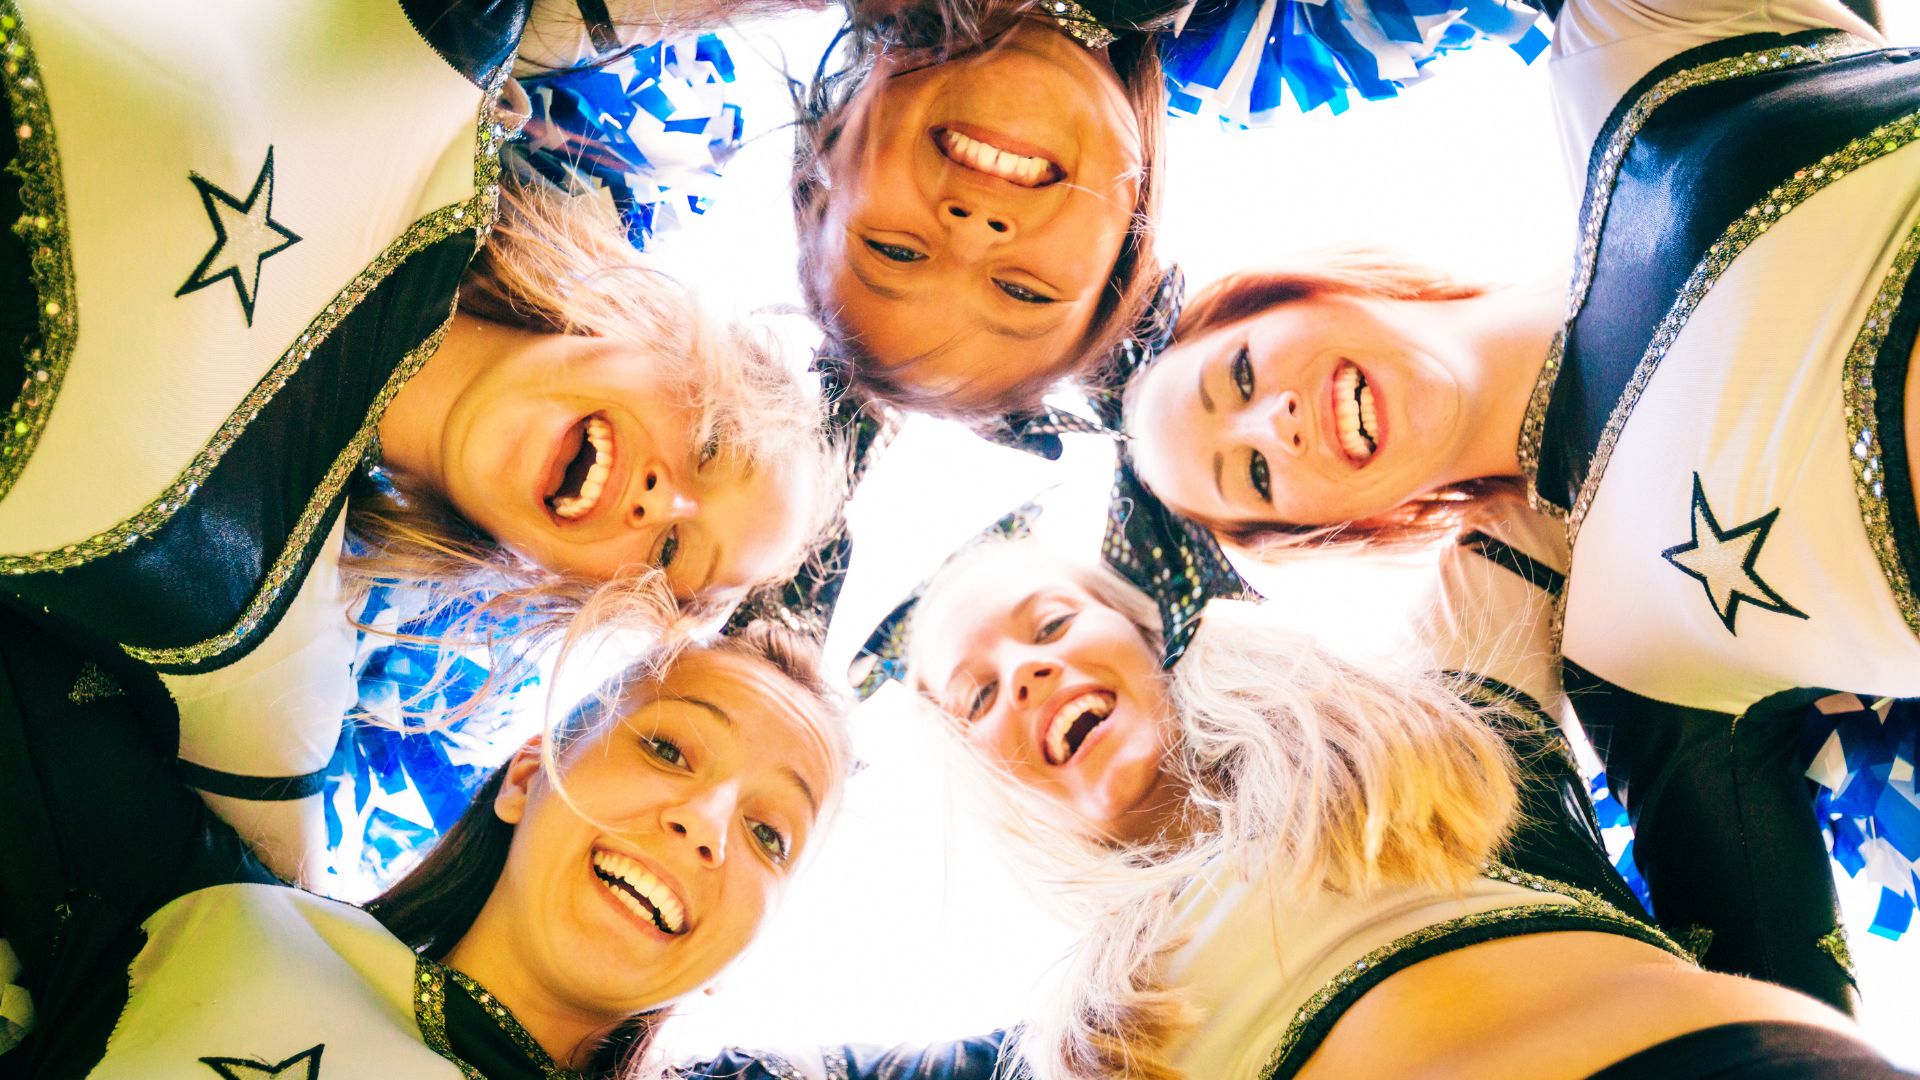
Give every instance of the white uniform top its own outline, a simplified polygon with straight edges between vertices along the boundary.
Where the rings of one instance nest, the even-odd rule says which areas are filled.
[[[1606,681],[1658,701],[1737,715],[1776,691],[1824,686],[1875,695],[1920,696],[1920,610],[1891,553],[1867,370],[1920,246],[1920,129],[1909,123],[1895,130],[1869,133],[1765,196],[1732,224],[1678,295],[1620,398],[1598,403],[1612,418],[1567,519],[1573,549],[1562,649],[1568,659]],[[1790,4],[1575,2],[1563,13],[1551,73],[1574,177],[1593,186],[1576,275],[1577,298],[1594,275],[1594,237],[1614,188],[1605,164],[1588,180],[1587,147],[1628,85],[1683,49],[1730,35],[1837,25],[1872,35],[1836,3],[1805,0]],[[1661,84],[1675,88],[1733,78],[1762,66],[1811,64],[1822,54],[1804,47],[1682,71]],[[1609,138],[1617,150],[1637,128],[1629,122]],[[1866,49],[1857,41],[1825,55]]]

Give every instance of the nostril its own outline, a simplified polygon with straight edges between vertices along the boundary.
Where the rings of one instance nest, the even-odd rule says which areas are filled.
[[[684,824],[677,822],[672,822],[669,826],[672,831],[678,835],[685,835],[687,830]]]
[[[651,471],[646,474],[645,481],[645,489],[649,491],[653,490],[656,486],[658,482],[658,473]]]
[[[1292,444],[1295,449],[1302,449],[1304,445],[1303,437],[1297,433],[1292,436]]]
[[[1287,411],[1289,415],[1297,415],[1299,406],[1297,399],[1289,399],[1287,403]]]
[[[1008,226],[1003,222],[990,219],[988,223],[991,230],[997,233],[1004,233],[1008,231]]]
[[[963,219],[969,216],[968,212],[962,208],[957,206],[951,206],[947,208],[950,216]]]
[[[1050,667],[1043,667],[1035,670],[1034,674],[1036,678],[1047,678],[1053,673]]]

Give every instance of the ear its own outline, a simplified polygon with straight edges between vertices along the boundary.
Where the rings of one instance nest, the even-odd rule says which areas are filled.
[[[493,804],[496,817],[507,824],[518,824],[524,814],[532,787],[542,775],[541,756],[543,741],[541,736],[536,735],[516,750],[505,766],[505,776]]]

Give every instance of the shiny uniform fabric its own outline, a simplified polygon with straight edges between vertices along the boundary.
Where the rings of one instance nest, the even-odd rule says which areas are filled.
[[[306,0],[268,5],[222,0],[179,8],[108,0],[0,0],[8,128],[24,178],[0,212],[25,243],[0,252],[0,294],[31,297],[31,319],[8,316],[4,354],[26,358],[0,393],[10,411],[0,435],[0,597],[10,618],[67,629],[90,647],[122,651],[164,674],[171,701],[156,706],[155,724],[179,727],[179,752],[194,780],[284,876],[297,877],[321,846],[318,783],[351,693],[352,636],[337,571],[346,486],[390,397],[430,353],[451,313],[456,286],[495,210],[499,126],[492,95],[525,21],[527,4]]]
[[[1920,610],[1913,604],[1914,512],[1899,419],[1913,319],[1909,280],[1920,224],[1920,68],[1910,50],[1887,50],[1807,24],[1853,25],[1838,6],[1803,3],[1729,14],[1713,3],[1665,20],[1663,33],[1635,27],[1623,4],[1568,4],[1552,73],[1570,151],[1589,145],[1572,316],[1534,396],[1520,447],[1539,505],[1565,522],[1573,551],[1562,619],[1567,688],[1636,827],[1636,855],[1663,927],[1700,949],[1707,966],[1775,980],[1847,1008],[1851,983],[1824,850],[1797,746],[1806,705],[1833,690],[1904,697],[1920,694]],[[1591,123],[1592,104],[1611,89],[1617,103],[1603,123]]]

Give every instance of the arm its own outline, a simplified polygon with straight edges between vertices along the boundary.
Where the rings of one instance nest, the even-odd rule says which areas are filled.
[[[1027,1075],[1016,1059],[1009,1032],[1004,1030],[979,1036],[920,1047],[903,1045],[885,1049],[862,1045],[846,1045],[790,1054],[728,1050],[710,1060],[681,1066],[677,1073],[689,1080],[1016,1080]]]
[[[635,43],[650,41],[666,34],[715,30],[733,18],[777,13],[784,10],[817,9],[824,4],[810,0],[535,0],[520,47],[518,75],[578,67],[612,55]]]

